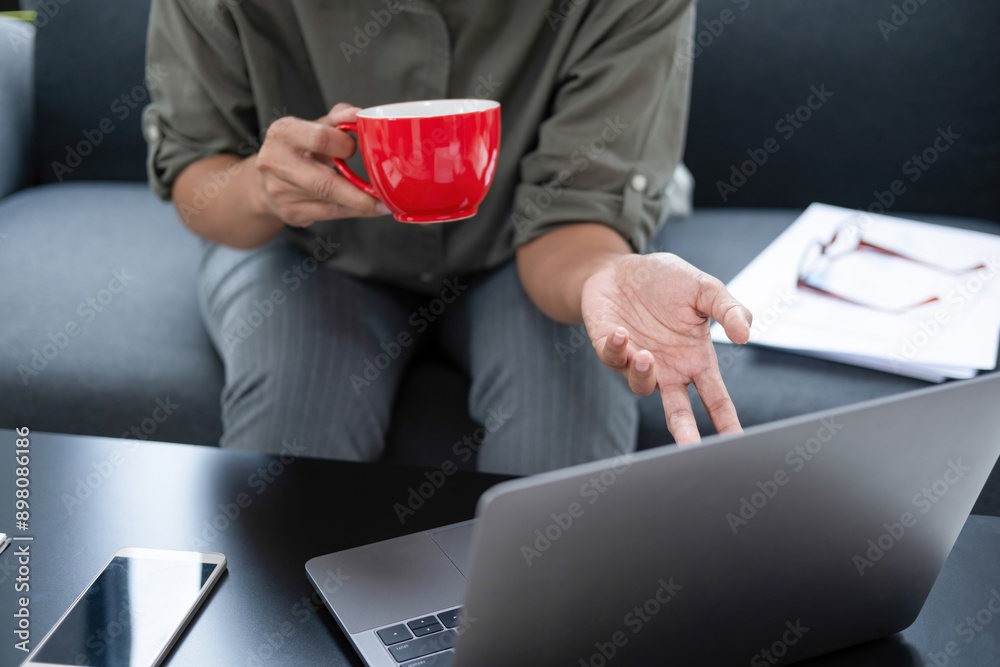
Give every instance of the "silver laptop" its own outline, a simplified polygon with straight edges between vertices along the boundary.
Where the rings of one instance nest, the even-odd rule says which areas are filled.
[[[476,520],[314,558],[306,564],[307,575],[366,664],[372,667],[559,665],[572,666],[786,664],[901,631],[914,621],[1000,453],[1000,373],[751,428],[738,437],[709,437],[697,446],[662,448],[508,482],[493,487],[480,498]]]

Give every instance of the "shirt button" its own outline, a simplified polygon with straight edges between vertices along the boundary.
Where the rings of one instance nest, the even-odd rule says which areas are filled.
[[[430,283],[434,281],[435,277],[433,273],[427,272],[422,272],[419,277],[420,281],[426,283]]]
[[[644,192],[647,186],[648,182],[646,176],[642,174],[637,174],[632,177],[630,185],[632,189],[640,192]]]

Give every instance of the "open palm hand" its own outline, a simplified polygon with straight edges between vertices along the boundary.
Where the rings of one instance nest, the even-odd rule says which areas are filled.
[[[646,255],[625,255],[592,275],[584,285],[582,299],[583,318],[594,348],[605,365],[628,378],[631,389],[638,394],[647,395],[659,387],[668,428],[679,445],[700,440],[687,390],[689,384],[694,383],[718,433],[741,432],[736,412],[722,379],[709,331],[711,318],[720,321],[732,342],[744,343],[749,339],[751,313],[731,295],[720,281],[670,253],[653,253]]]

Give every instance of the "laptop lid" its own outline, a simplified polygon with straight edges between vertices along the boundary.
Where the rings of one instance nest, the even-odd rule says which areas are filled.
[[[635,665],[784,664],[900,631],[913,622],[1000,453],[1000,375],[990,375],[753,428],[734,438],[710,437],[697,446],[654,450],[504,483],[489,490],[480,500],[465,607],[467,626],[458,639],[454,667],[505,665]]]

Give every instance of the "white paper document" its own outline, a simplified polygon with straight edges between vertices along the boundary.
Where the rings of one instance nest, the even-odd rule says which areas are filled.
[[[1000,236],[950,228],[814,203],[735,278],[727,287],[754,315],[749,342],[937,382],[950,378],[970,378],[982,370],[996,368],[1000,321]],[[713,340],[726,343],[728,339],[717,322],[712,329]]]

